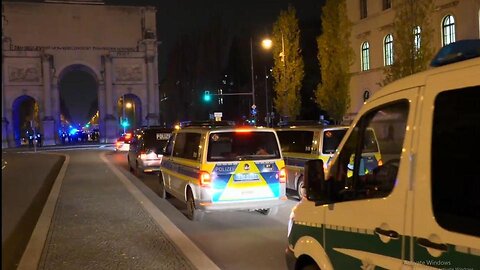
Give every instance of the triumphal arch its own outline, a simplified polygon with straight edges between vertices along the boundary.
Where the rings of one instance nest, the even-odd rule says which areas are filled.
[[[159,111],[158,82],[158,67],[155,7],[121,6],[106,5],[101,1],[85,0],[63,2],[55,1],[38,3],[2,1],[2,148],[19,145],[21,129],[19,106],[24,100],[34,100],[37,110],[37,119],[34,124],[43,135],[43,145],[52,145],[60,143],[58,133],[62,123],[60,94],[62,90],[59,86],[63,79],[71,72],[84,72],[94,81],[98,99],[97,123],[101,142],[113,142],[122,129],[119,121],[122,116],[118,109],[119,100],[123,103],[127,95],[135,102],[135,114],[137,126],[158,124]]]

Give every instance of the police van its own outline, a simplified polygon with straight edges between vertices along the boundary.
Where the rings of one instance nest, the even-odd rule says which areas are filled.
[[[443,48],[432,62],[433,68],[389,84],[373,96],[360,110],[332,159],[325,173],[322,160],[308,161],[305,166],[305,177],[306,197],[292,209],[288,227],[288,246],[286,250],[287,265],[293,269],[477,269],[480,265],[480,179],[478,175],[478,149],[480,133],[480,40],[469,40],[454,43]],[[391,136],[378,141],[383,161],[377,168],[362,174],[360,155],[364,149],[364,141],[368,127],[380,132],[391,129]],[[353,174],[348,175],[348,165],[353,156]]]
[[[208,122],[190,122],[175,130],[167,143],[160,169],[160,183],[161,189],[160,196],[164,198],[171,195],[185,202],[187,206],[187,217],[192,220],[200,220],[206,212],[232,210],[256,210],[268,215],[276,214],[278,207],[286,201],[285,188],[286,178],[284,164],[277,136],[274,130],[269,128],[246,126],[238,127],[227,121]]]
[[[286,187],[294,191],[299,198],[303,197],[305,192],[303,179],[304,165],[306,161],[314,159],[322,159],[326,165],[337,148],[349,126],[327,126],[316,122],[302,121],[295,121],[297,122],[280,123],[279,127],[275,128],[280,142],[283,156],[285,161],[287,178]]]

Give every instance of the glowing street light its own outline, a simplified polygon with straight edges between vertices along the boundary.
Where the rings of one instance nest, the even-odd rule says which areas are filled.
[[[272,40],[268,38],[266,38],[262,40],[262,47],[266,49],[270,49],[272,46]]]

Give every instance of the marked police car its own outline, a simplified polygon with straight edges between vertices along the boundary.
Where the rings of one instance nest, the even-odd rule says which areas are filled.
[[[167,144],[160,168],[160,184],[162,191],[160,196],[164,198],[170,194],[183,201],[187,204],[187,218],[199,221],[205,212],[231,210],[258,210],[265,214],[272,215],[278,211],[278,206],[286,202],[285,187],[285,170],[278,139],[274,130],[270,128],[255,127],[249,126],[236,127],[225,121],[190,123],[174,131]]]

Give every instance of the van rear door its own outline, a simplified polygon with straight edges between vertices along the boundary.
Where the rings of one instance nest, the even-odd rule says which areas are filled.
[[[213,132],[209,134],[207,162],[212,167],[212,182],[214,194],[211,201],[216,202],[240,200],[252,200],[277,198],[284,195],[284,186],[282,187],[279,178],[280,167],[283,163],[277,139],[273,131],[234,130],[230,131]]]

